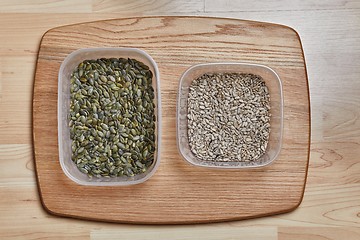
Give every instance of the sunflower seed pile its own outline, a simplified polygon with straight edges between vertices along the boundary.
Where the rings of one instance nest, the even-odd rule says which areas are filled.
[[[268,89],[263,79],[259,76],[251,74],[235,73],[207,73],[194,80],[190,86],[188,100],[188,129],[189,143],[191,150],[195,156],[204,161],[254,161],[263,155],[267,147],[270,130],[270,98]]]
[[[81,172],[91,177],[105,177],[132,176],[145,172],[154,161],[155,137],[154,90],[152,86],[152,73],[146,65],[134,59],[115,58],[107,59],[102,58],[95,60],[86,60],[80,63],[71,76],[70,95],[70,107],[69,122],[72,153],[72,160]]]

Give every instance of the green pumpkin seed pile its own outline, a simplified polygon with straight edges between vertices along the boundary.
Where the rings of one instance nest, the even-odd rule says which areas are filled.
[[[155,137],[154,90],[152,86],[152,73],[146,65],[134,59],[115,58],[107,59],[102,58],[95,60],[86,60],[79,64],[71,76],[69,122],[72,153],[72,160],[81,172],[86,174],[90,177],[105,177],[132,176],[145,172],[154,161]]]

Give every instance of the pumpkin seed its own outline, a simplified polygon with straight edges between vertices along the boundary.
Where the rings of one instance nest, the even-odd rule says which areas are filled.
[[[102,57],[101,59],[83,61],[75,68],[70,78],[70,113],[68,118],[70,131],[72,159],[80,171],[90,177],[109,177],[133,176],[144,172],[154,163],[155,139],[155,133],[154,90],[152,86],[152,73],[145,64],[134,59],[116,58],[107,59]]]

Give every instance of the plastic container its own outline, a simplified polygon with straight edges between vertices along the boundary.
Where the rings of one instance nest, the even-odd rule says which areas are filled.
[[[65,175],[75,182],[81,185],[104,186],[129,185],[142,183],[150,178],[155,172],[160,162],[161,132],[161,108],[160,85],[160,78],[157,64],[147,53],[141,50],[133,48],[91,48],[89,49],[80,49],[73,52],[66,57],[60,67],[58,79],[58,132],[59,158],[62,170],[64,171]],[[133,58],[144,63],[149,67],[153,74],[153,85],[155,97],[154,101],[155,103],[156,126],[155,133],[155,144],[156,148],[154,156],[154,162],[145,173],[140,174],[133,177],[97,178],[98,177],[89,178],[87,175],[80,172],[75,164],[71,159],[71,142],[67,116],[69,112],[70,98],[70,75],[79,63],[85,60],[103,58]]]
[[[220,168],[241,168],[260,167],[268,165],[276,159],[281,149],[283,125],[283,103],[282,86],[280,78],[271,68],[262,65],[241,63],[210,63],[206,64],[201,64],[190,67],[181,77],[179,85],[177,103],[177,143],[179,151],[183,158],[188,162],[196,166]],[[189,92],[189,86],[191,85],[192,81],[205,73],[209,73],[211,72],[225,72],[248,73],[259,75],[263,78],[269,90],[270,98],[271,116],[270,120],[271,128],[268,145],[263,155],[258,160],[247,162],[237,162],[233,161],[229,162],[215,161],[206,161],[199,159],[191,152],[188,139],[187,116],[187,100]]]

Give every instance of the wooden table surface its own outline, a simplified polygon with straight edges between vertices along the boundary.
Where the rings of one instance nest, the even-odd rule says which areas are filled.
[[[212,0],[142,1],[125,0],[121,2],[113,0],[35,1],[0,1],[0,216],[0,239],[206,239],[360,239],[360,70],[360,1],[355,0],[299,1],[271,0],[266,2],[233,0],[218,1]],[[309,79],[312,116],[312,131],[310,164],[304,199],[300,207],[291,213],[249,220],[211,224],[169,226],[133,225],[95,222],[58,217],[50,215],[42,208],[37,190],[33,159],[31,130],[32,97],[35,63],[40,39],[44,32],[53,27],[74,23],[105,19],[147,15],[193,15],[227,17],[273,22],[291,26],[299,32],[303,44]]]

